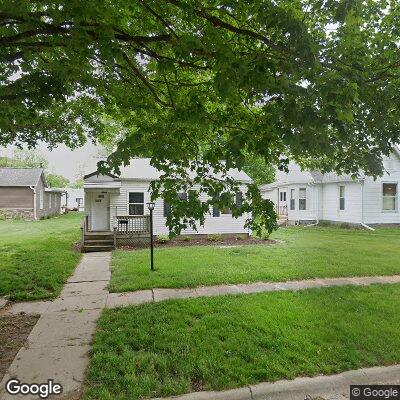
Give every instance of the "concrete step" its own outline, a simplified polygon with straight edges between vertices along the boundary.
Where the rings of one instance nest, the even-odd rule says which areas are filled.
[[[114,236],[113,233],[101,234],[87,234],[87,232],[84,236],[85,241],[90,240],[113,240]]]
[[[114,240],[112,239],[85,239],[85,245],[114,245]]]
[[[96,245],[92,244],[88,245],[86,244],[82,247],[82,251],[85,252],[97,252],[110,251],[114,250],[114,246],[112,245]]]

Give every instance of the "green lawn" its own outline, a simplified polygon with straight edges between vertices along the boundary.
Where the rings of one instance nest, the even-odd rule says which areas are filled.
[[[28,300],[54,298],[59,294],[63,285],[77,264],[81,256],[79,252],[73,251],[73,245],[80,237],[80,224],[81,214],[71,213],[58,217],[37,221],[24,221],[20,220],[10,221],[0,221],[0,296],[8,295],[11,300]]]
[[[270,246],[245,246],[227,249],[216,246],[199,247],[155,248],[155,260],[156,272],[149,272],[149,250],[131,251],[118,250],[113,253],[112,264],[112,277],[110,290],[115,292],[135,290],[156,287],[194,287],[200,285],[209,285],[225,283],[236,283],[260,281],[276,281],[296,279],[307,279],[321,277],[338,277],[400,274],[400,228],[382,228],[373,232],[366,230],[343,229],[332,227],[296,227],[277,230],[271,237],[282,240],[286,243]]]
[[[334,374],[342,371],[377,365],[388,365],[400,362],[400,284],[387,285],[373,285],[366,287],[341,287],[314,289],[298,292],[282,292],[169,301],[105,311],[100,318],[92,352],[91,364],[87,376],[85,399],[108,400],[137,399],[160,396],[166,396],[201,390],[221,390],[259,382],[322,374]]]

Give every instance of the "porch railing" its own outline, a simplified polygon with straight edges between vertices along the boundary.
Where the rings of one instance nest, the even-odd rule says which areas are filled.
[[[287,216],[288,214],[288,209],[287,205],[282,205],[284,206],[277,206],[276,208],[276,212],[278,215],[279,216]]]
[[[114,228],[117,234],[124,234],[145,233],[150,233],[150,217],[147,215],[143,216],[114,216]]]

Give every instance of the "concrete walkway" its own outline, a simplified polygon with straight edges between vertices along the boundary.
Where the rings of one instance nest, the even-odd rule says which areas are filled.
[[[93,253],[84,255],[74,274],[68,281],[59,297],[51,302],[17,303],[5,311],[9,313],[17,312],[38,313],[42,315],[28,337],[27,344],[21,348],[0,384],[0,399],[5,400],[26,399],[38,399],[38,396],[11,396],[5,392],[5,384],[11,377],[17,377],[21,382],[34,383],[45,383],[49,378],[63,386],[63,395],[72,394],[79,391],[84,378],[84,373],[89,361],[89,355],[90,345],[101,310],[105,306],[108,293],[106,287],[110,278],[109,264],[110,260],[110,253]]]
[[[293,380],[284,380],[273,383],[262,383],[228,391],[218,392],[199,392],[156,400],[246,400],[346,400],[350,398],[350,385],[393,384],[400,384],[400,364],[395,366],[367,368],[354,371],[350,371],[335,375],[329,376],[319,376],[311,378],[297,378]]]
[[[109,265],[111,253],[86,253],[63,289],[59,297],[53,301],[47,301],[12,303],[1,310],[2,314],[28,313],[41,314],[40,318],[30,334],[26,345],[21,348],[0,384],[0,399],[5,400],[39,398],[26,396],[9,396],[4,389],[6,382],[12,377],[17,377],[21,382],[42,383],[52,379],[63,386],[63,395],[73,395],[79,392],[89,360],[90,345],[98,319],[103,308],[108,308],[154,302],[177,298],[187,298],[280,291],[350,285],[388,284],[400,282],[400,275],[381,277],[366,277],[321,279],[272,283],[259,282],[246,284],[209,286],[190,289],[154,289],[123,293],[108,293],[107,286],[110,279]],[[267,383],[225,393],[191,394],[180,398],[187,400],[214,399],[269,399],[273,400],[296,399],[301,397],[288,397],[287,390],[292,390],[290,386]],[[315,379],[323,380],[318,384],[326,385],[324,379],[333,379],[329,387],[335,388],[336,394],[339,383],[344,384],[339,375],[337,378],[312,378],[314,383]],[[392,370],[376,370],[387,377],[391,383]],[[301,387],[308,389],[312,383],[306,379]],[[397,368],[397,376],[400,376],[400,370]],[[286,393],[280,397],[276,397],[280,393]],[[273,398],[269,393],[275,393]],[[382,371],[388,371],[386,375]]]
[[[110,293],[107,298],[106,308],[112,308],[121,306],[134,305],[150,302],[157,302],[171,299],[186,298],[207,297],[231,294],[244,294],[279,291],[294,291],[317,288],[349,285],[354,286],[360,286],[374,284],[387,284],[400,283],[400,274],[393,276],[382,276],[364,277],[342,278],[320,279],[311,280],[291,281],[272,283],[259,282],[246,284],[209,286],[203,286],[191,289],[186,288],[180,289],[153,289],[122,293]]]

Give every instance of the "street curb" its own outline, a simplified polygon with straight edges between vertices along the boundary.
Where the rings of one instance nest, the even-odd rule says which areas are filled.
[[[309,377],[302,377],[291,380],[283,380],[272,383],[266,382],[248,386],[248,387],[218,392],[195,392],[179,396],[175,396],[166,398],[155,398],[152,400],[303,400],[307,398],[318,396],[323,398],[325,397],[340,396],[345,399],[349,398],[350,385],[395,384],[400,384],[400,364],[395,366],[366,368],[357,370],[344,372],[336,375]]]

